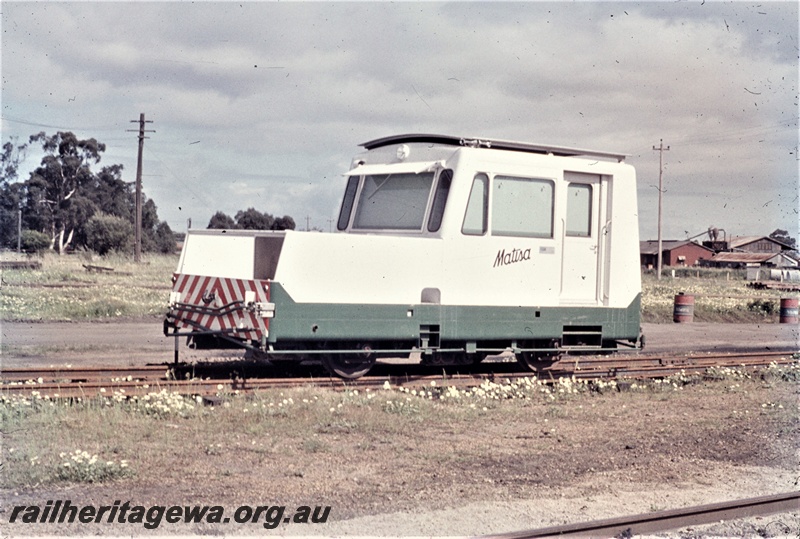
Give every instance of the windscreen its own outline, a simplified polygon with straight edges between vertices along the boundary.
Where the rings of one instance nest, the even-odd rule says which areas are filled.
[[[366,175],[357,203],[353,225],[354,229],[418,230],[422,228],[434,178],[433,171],[419,174],[407,173]]]

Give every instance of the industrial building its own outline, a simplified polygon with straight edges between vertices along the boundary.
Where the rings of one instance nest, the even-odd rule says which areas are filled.
[[[791,256],[792,246],[768,236],[740,236],[722,240],[704,241],[702,245],[690,240],[670,240],[662,241],[662,267],[687,267],[696,266],[730,268],[762,267],[767,268],[798,268],[798,260]],[[642,267],[650,269],[657,267],[658,249],[658,242],[654,240],[640,241],[640,259]]]
[[[768,268],[798,268],[798,261],[787,253],[792,250],[792,246],[768,236],[733,236],[729,240],[713,242],[715,247],[721,247],[715,255],[708,260],[704,260],[701,265],[710,267],[733,268],[761,267]],[[704,242],[705,245],[712,242]]]

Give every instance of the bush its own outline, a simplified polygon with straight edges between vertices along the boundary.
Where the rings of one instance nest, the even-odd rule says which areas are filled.
[[[101,212],[93,216],[86,224],[85,229],[87,246],[102,256],[112,251],[125,251],[129,250],[132,242],[133,228],[130,222],[122,218],[107,214]]]
[[[98,455],[92,455],[85,451],[77,450],[71,453],[60,453],[60,458],[64,461],[57,471],[57,478],[63,481],[97,483],[124,477],[129,477],[133,475],[127,461],[123,460],[119,462],[99,459]]]
[[[156,227],[155,238],[155,248],[154,250],[163,254],[170,254],[174,253],[177,247],[176,239],[174,233],[166,222],[167,221],[163,221]]]
[[[21,237],[21,247],[26,251],[40,252],[49,249],[51,245],[51,240],[49,236],[40,232],[32,230],[23,230]]]
[[[757,300],[749,302],[747,307],[749,311],[758,313],[766,316],[775,314],[778,310],[777,307],[776,302],[768,300],[757,299]]]

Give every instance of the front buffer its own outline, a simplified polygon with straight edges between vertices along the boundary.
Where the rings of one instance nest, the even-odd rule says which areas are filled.
[[[266,280],[252,280],[181,274],[173,274],[173,289],[170,295],[169,310],[164,321],[164,335],[187,336],[189,346],[196,349],[245,348],[263,347],[269,334],[270,319],[274,316],[275,306],[270,301],[270,282]]]

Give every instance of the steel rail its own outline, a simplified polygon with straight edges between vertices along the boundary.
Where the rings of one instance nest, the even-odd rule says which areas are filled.
[[[766,366],[772,363],[785,363],[793,361],[792,352],[776,352],[701,355],[676,357],[654,356],[646,357],[640,356],[627,359],[589,357],[585,358],[575,357],[564,357],[558,362],[554,364],[552,368],[561,371],[571,371],[578,375],[588,375],[621,376],[636,376],[645,375],[650,369],[655,376],[658,370],[665,372],[682,370],[695,372],[699,369],[714,367]]]
[[[41,378],[43,382],[66,381],[82,381],[98,379],[106,379],[110,380],[130,377],[137,379],[155,379],[166,376],[168,367],[160,365],[129,367],[105,366],[69,366],[41,367],[10,368],[0,370],[0,377],[2,383],[15,382],[37,381]]]
[[[592,355],[564,355],[558,363],[573,363],[581,367],[596,365],[608,365],[612,364],[629,365],[636,363],[646,363],[662,365],[694,364],[708,362],[713,362],[717,364],[721,362],[728,362],[745,361],[755,358],[780,358],[792,355],[794,351],[765,351],[761,352],[701,353],[679,356],[671,356],[644,354],[617,356],[613,357]]]
[[[557,364],[550,371],[563,376],[573,375],[578,378],[651,378],[664,377],[676,374],[706,374],[710,368],[718,368],[731,367],[749,369],[756,369],[768,366],[772,364],[787,364],[791,361],[776,360],[764,361],[751,361],[744,363],[740,362],[732,363],[714,363],[691,365],[634,366],[600,367],[589,369],[577,369],[573,370],[560,368]]]
[[[204,396],[246,393],[262,390],[303,386],[317,386],[338,389],[361,387],[381,387],[383,381],[379,384],[373,380],[345,381],[337,378],[301,379],[278,378],[272,379],[225,380],[221,379],[159,380],[151,381],[136,380],[102,381],[95,381],[68,383],[19,384],[0,386],[0,396],[11,397],[26,397],[33,396],[49,399],[112,397],[124,398],[145,395],[149,393],[157,393],[163,390],[189,396]]]
[[[475,386],[488,381],[512,381],[535,377],[548,383],[567,376],[582,379],[610,379],[659,378],[677,374],[705,374],[710,366],[732,366],[756,369],[775,363],[789,364],[797,361],[784,354],[780,356],[751,354],[747,356],[725,356],[727,360],[716,363],[712,361],[699,365],[670,364],[662,358],[648,364],[627,365],[623,362],[599,361],[591,369],[578,368],[574,362],[563,360],[535,375],[529,372],[507,372],[503,369],[480,373],[459,374],[453,373],[425,373],[394,375],[390,372],[380,376],[366,376],[356,380],[345,380],[325,375],[315,377],[273,378],[242,377],[236,374],[226,378],[210,378],[170,379],[175,375],[167,366],[129,367],[87,367],[76,369],[53,368],[23,369],[8,369],[0,372],[0,395],[37,396],[55,398],[66,398],[121,395],[129,396],[140,395],[164,389],[188,395],[208,395],[302,386],[319,386],[337,389],[350,388],[381,388],[387,381],[394,386],[413,388],[430,387],[431,383],[461,387]],[[486,364],[490,370],[493,365],[506,367],[511,363]]]
[[[656,533],[699,525],[712,524],[717,522],[778,513],[800,511],[800,492],[792,492],[726,502],[702,505],[688,508],[655,512],[631,516],[606,519],[588,522],[484,536],[484,539],[516,539],[562,537],[630,537],[645,534]]]

